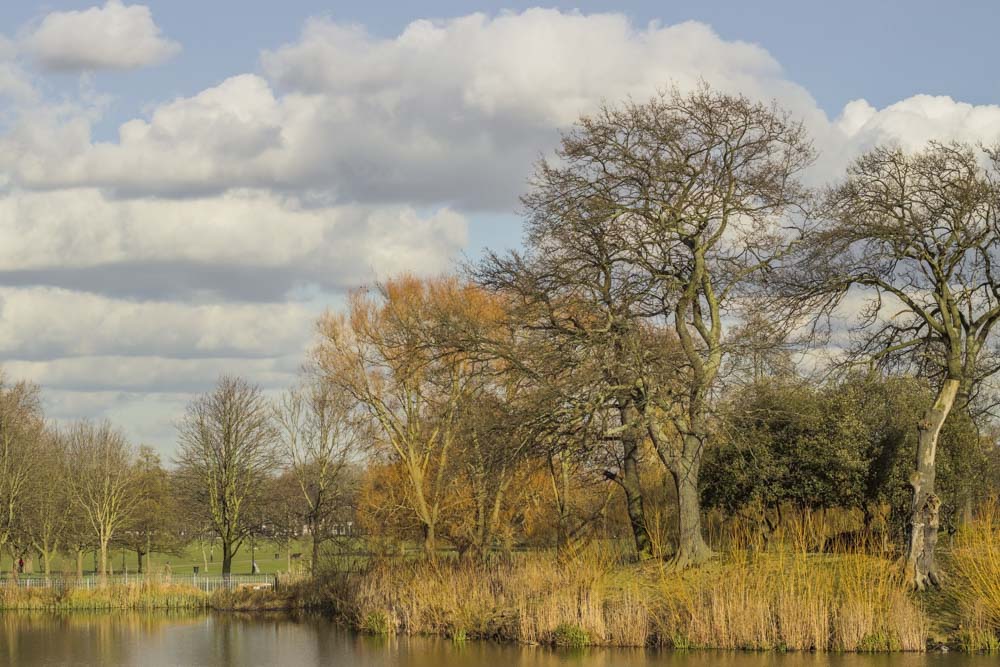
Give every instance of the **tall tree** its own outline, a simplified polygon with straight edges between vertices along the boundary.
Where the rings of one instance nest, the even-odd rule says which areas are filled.
[[[21,517],[31,478],[40,462],[39,451],[43,437],[44,425],[38,387],[27,382],[9,383],[0,370],[0,549],[4,549],[23,522]]]
[[[39,453],[41,461],[31,476],[24,509],[24,531],[31,545],[41,558],[45,575],[51,574],[52,558],[61,547],[68,546],[68,531],[75,520],[69,492],[64,481],[71,474],[66,448],[66,437],[55,428],[46,428],[41,440]]]
[[[992,334],[1000,313],[1000,181],[1000,153],[958,143],[932,143],[920,151],[908,152],[896,147],[876,147],[850,166],[845,180],[829,192],[826,202],[826,223],[809,237],[794,281],[798,288],[792,298],[810,297],[818,311],[829,314],[850,295],[868,301],[857,313],[854,345],[847,358],[908,370],[932,379],[937,383],[936,398],[916,424],[918,436],[915,468],[910,481],[913,490],[906,563],[907,579],[917,589],[940,583],[934,555],[939,527],[940,498],[935,490],[935,466],[939,433],[954,406],[966,407],[979,381],[999,368],[989,354]]]
[[[571,250],[592,264],[594,283],[587,288],[615,305],[605,309],[608,333],[623,332],[609,349],[623,344],[632,362],[614,383],[622,385],[622,434],[627,436],[639,413],[658,454],[673,476],[678,502],[678,547],[673,564],[682,566],[701,561],[710,554],[701,532],[698,481],[702,456],[710,434],[709,417],[711,398],[727,348],[726,318],[752,290],[754,282],[790,244],[781,226],[808,201],[809,194],[798,180],[799,173],[813,161],[813,151],[802,127],[780,109],[711,90],[705,84],[688,94],[673,89],[646,102],[603,107],[593,115],[583,117],[563,138],[555,162],[542,161],[536,171],[536,186],[525,202],[531,215],[529,241],[559,234],[562,227],[576,231]],[[660,351],[643,345],[628,322],[638,315],[648,320],[652,333],[647,339],[662,342]],[[566,243],[539,243],[538,252],[564,257]]]
[[[490,254],[477,269],[477,279],[486,287],[500,291],[512,302],[514,323],[530,331],[530,352],[523,343],[496,348],[516,370],[544,387],[561,391],[564,404],[577,412],[577,419],[605,426],[595,441],[616,443],[617,470],[609,471],[609,477],[619,484],[625,496],[626,507],[638,556],[643,559],[652,555],[640,478],[641,446],[646,434],[634,392],[638,381],[651,365],[656,365],[655,353],[641,344],[651,288],[648,278],[636,272],[628,254],[629,243],[615,217],[606,206],[569,184],[578,174],[557,169],[542,161],[538,167],[531,192],[522,199],[527,211],[527,253]],[[572,369],[557,383],[551,381],[554,363]]]
[[[311,377],[300,386],[285,393],[275,406],[275,418],[282,446],[284,462],[294,481],[303,507],[302,518],[309,531],[312,549],[311,570],[316,575],[321,544],[332,537],[338,515],[347,497],[345,469],[352,455],[358,453],[364,425],[358,417],[354,402],[349,395],[337,386],[318,377]]]
[[[223,552],[222,573],[231,574],[232,560],[253,527],[250,522],[251,506],[264,500],[260,497],[266,478],[276,465],[276,432],[272,419],[271,407],[260,388],[239,377],[223,376],[215,389],[199,397],[189,404],[185,416],[179,426],[178,481],[191,511],[205,520],[220,539]]]
[[[97,424],[82,420],[70,427],[67,433],[67,456],[71,464],[67,483],[74,506],[86,519],[100,553],[99,575],[104,578],[108,571],[108,546],[118,530],[125,525],[134,509],[138,491],[134,450],[123,434],[106,421]]]
[[[404,505],[421,527],[426,555],[435,557],[440,523],[451,485],[455,483],[454,471],[461,402],[468,400],[477,378],[476,357],[453,343],[439,325],[442,321],[468,321],[491,316],[492,305],[485,292],[451,278],[425,281],[405,276],[380,285],[375,296],[359,292],[352,295],[347,316],[328,315],[320,321],[320,341],[313,355],[327,382],[348,393],[369,416],[377,431],[375,442],[393,465],[398,466],[406,483],[401,491]]]
[[[179,517],[176,499],[170,484],[170,475],[163,467],[159,456],[150,446],[140,446],[136,463],[137,482],[139,489],[130,519],[117,542],[137,554],[137,572],[142,573],[145,567],[145,558],[153,552],[168,553],[178,553],[182,543]]]

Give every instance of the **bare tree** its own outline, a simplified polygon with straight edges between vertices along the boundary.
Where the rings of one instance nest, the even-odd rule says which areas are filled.
[[[548,265],[568,257],[587,269],[574,276],[572,295],[598,306],[604,318],[594,317],[588,325],[608,337],[604,349],[616,351],[608,386],[618,388],[621,436],[627,436],[637,421],[645,428],[674,480],[679,505],[678,548],[673,561],[679,566],[700,562],[711,554],[701,534],[698,480],[702,456],[709,436],[710,399],[727,349],[726,316],[753,291],[754,283],[788,247],[792,239],[780,226],[810,198],[797,176],[813,159],[813,150],[801,126],[780,109],[711,90],[704,85],[688,95],[673,89],[643,104],[630,102],[583,117],[563,138],[555,162],[542,161],[536,169],[535,188],[524,200],[530,214],[528,240]],[[659,351],[644,347],[643,338],[663,344]],[[636,321],[646,319],[646,331]]]
[[[24,531],[30,544],[42,559],[43,570],[46,575],[50,574],[52,558],[60,548],[67,545],[68,538],[67,530],[73,521],[70,496],[64,481],[70,473],[67,457],[66,438],[55,428],[46,428],[40,442],[39,457],[40,461],[31,476],[24,511]]]
[[[593,443],[614,443],[617,470],[608,470],[608,477],[622,488],[638,557],[647,559],[652,553],[640,480],[641,447],[646,432],[636,401],[636,383],[655,361],[652,357],[658,352],[638,345],[648,315],[649,279],[635,271],[629,256],[629,241],[610,210],[566,183],[576,176],[540,163],[531,192],[522,199],[528,213],[527,254],[489,255],[476,270],[477,280],[488,288],[500,291],[511,301],[513,324],[530,332],[491,346],[497,355],[505,358],[513,369],[547,390],[561,392],[564,408],[577,412],[576,421],[607,425]]]
[[[66,481],[73,504],[87,520],[100,552],[100,576],[104,579],[108,570],[108,546],[115,534],[129,519],[139,491],[135,465],[135,453],[123,434],[106,421],[98,424],[82,420],[70,427],[66,435],[70,475]]]
[[[38,454],[44,428],[39,392],[36,385],[24,382],[9,384],[0,370],[0,550],[7,546],[15,532],[20,530],[22,522],[22,512],[30,482],[38,463]]]
[[[850,295],[867,301],[857,314],[854,343],[847,358],[914,372],[937,381],[937,396],[916,425],[918,433],[916,465],[910,481],[913,491],[907,550],[907,579],[917,589],[940,583],[933,556],[939,527],[939,499],[935,491],[935,461],[939,432],[954,406],[966,407],[982,379],[998,369],[989,345],[1000,311],[1000,154],[963,144],[932,143],[921,151],[909,153],[895,147],[878,147],[858,159],[849,169],[846,179],[827,194],[827,223],[809,237],[794,277],[793,299],[807,298],[821,314],[830,314]]]
[[[222,573],[231,574],[232,560],[253,527],[250,523],[250,510],[253,503],[261,501],[260,494],[266,478],[276,465],[276,431],[271,419],[272,408],[259,387],[237,377],[223,376],[214,389],[191,402],[179,427],[178,479],[191,512],[195,515],[203,517],[220,539],[223,552]]]
[[[352,455],[358,451],[364,425],[358,417],[353,399],[341,389],[319,377],[310,377],[300,386],[285,393],[275,406],[275,419],[283,448],[285,462],[294,479],[305,509],[304,519],[309,531],[312,544],[311,571],[316,575],[321,544],[333,536],[337,510],[342,509],[345,487],[344,471]]]

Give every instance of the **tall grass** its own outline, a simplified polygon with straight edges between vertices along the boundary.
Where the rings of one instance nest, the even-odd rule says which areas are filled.
[[[863,651],[924,650],[929,624],[916,602],[908,595],[898,569],[893,563],[869,556],[814,554],[799,551],[734,554],[703,569],[661,579],[656,614],[657,643],[670,646],[768,650]]]
[[[152,609],[204,609],[209,607],[209,595],[193,587],[167,584],[136,583],[111,585],[91,589],[77,588],[64,589],[35,587],[31,588],[21,588],[10,586],[0,587],[0,610],[6,611],[53,610],[57,611],[129,609],[133,610]]]
[[[400,633],[507,639],[532,643],[691,647],[774,650],[859,651],[924,650],[929,626],[920,606],[908,595],[895,564],[872,556],[815,554],[800,550],[737,551],[700,569],[679,573],[668,572],[657,564],[629,565],[614,548],[592,547],[570,562],[547,552],[486,563],[379,562],[360,573],[341,576],[328,583],[327,593],[335,608],[357,628],[379,634]]]
[[[961,633],[962,642],[967,649],[1000,652],[1000,503],[994,500],[985,504],[979,511],[975,520],[960,528],[952,544],[951,557],[951,570],[954,576],[953,586],[959,605],[962,622]]]

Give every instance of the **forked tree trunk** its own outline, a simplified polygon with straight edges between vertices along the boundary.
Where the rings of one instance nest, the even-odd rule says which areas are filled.
[[[682,452],[671,461],[670,469],[676,490],[678,506],[678,547],[672,559],[672,565],[679,569],[703,563],[712,557],[713,553],[702,535],[699,481],[702,448],[701,438],[693,434],[685,434]]]
[[[916,468],[909,480],[913,490],[905,576],[908,584],[918,590],[924,590],[929,585],[938,586],[940,582],[935,563],[935,550],[938,536],[940,499],[935,492],[935,470],[936,448],[941,428],[954,405],[960,382],[956,379],[947,378],[943,383],[933,404],[924,414],[918,425],[918,436],[916,458]]]

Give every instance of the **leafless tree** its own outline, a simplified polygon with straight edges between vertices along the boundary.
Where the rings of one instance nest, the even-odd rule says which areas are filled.
[[[135,463],[135,452],[123,434],[107,421],[97,424],[82,420],[71,426],[66,433],[67,453],[70,473],[66,481],[74,507],[86,518],[100,552],[99,574],[104,579],[108,570],[108,546],[115,534],[128,520],[139,492]]]
[[[916,465],[910,481],[913,491],[907,550],[907,579],[918,590],[940,582],[934,559],[940,501],[935,492],[935,460],[938,437],[945,420],[955,406],[967,406],[980,381],[998,370],[991,348],[993,331],[1000,311],[1000,153],[960,143],[932,143],[917,153],[894,147],[877,147],[854,162],[843,182],[830,190],[826,202],[827,222],[808,237],[793,277],[792,298],[808,301],[821,315],[829,315],[850,296],[863,301],[854,323],[854,342],[846,358],[919,374],[937,381],[937,396],[916,425],[918,433]]]
[[[275,405],[275,421],[277,425],[285,463],[295,481],[305,511],[303,518],[308,527],[312,544],[311,573],[316,574],[321,544],[332,537],[338,510],[342,510],[346,494],[345,468],[359,451],[366,426],[359,418],[355,404],[351,397],[341,389],[317,376],[307,378],[300,386],[286,392]]]
[[[40,442],[39,456],[40,461],[31,476],[24,509],[24,531],[31,545],[41,558],[44,574],[50,574],[52,559],[59,549],[67,545],[68,538],[67,529],[75,521],[69,492],[64,481],[71,473],[67,453],[67,443],[64,434],[54,427],[47,427]]]
[[[9,384],[0,370],[0,549],[6,547],[15,531],[19,530],[31,478],[39,464],[39,452],[44,426],[38,386],[25,382]]]
[[[239,377],[223,376],[214,389],[191,402],[179,426],[178,481],[192,513],[203,517],[220,539],[223,552],[222,572],[225,576],[231,573],[232,559],[253,528],[250,522],[251,506],[263,500],[259,497],[267,477],[277,466],[276,447],[277,432],[273,423],[271,406],[259,387]]]
[[[610,357],[608,387],[617,387],[617,403],[621,409],[620,434],[626,440],[637,421],[647,432],[674,480],[679,504],[677,567],[699,562],[711,554],[701,534],[698,480],[702,456],[708,438],[710,401],[727,348],[726,316],[758,289],[759,281],[797,236],[783,229],[788,218],[797,216],[810,198],[797,177],[814,157],[803,128],[780,109],[702,87],[685,95],[673,89],[647,102],[607,106],[581,120],[563,138],[556,161],[539,163],[532,192],[524,200],[529,216],[528,244],[547,267],[571,259],[558,279],[578,301],[591,304],[589,322],[563,306],[563,317],[575,328],[574,316],[607,338],[602,346]],[[660,350],[648,346],[650,340],[661,341]],[[570,274],[573,264],[586,268]]]

